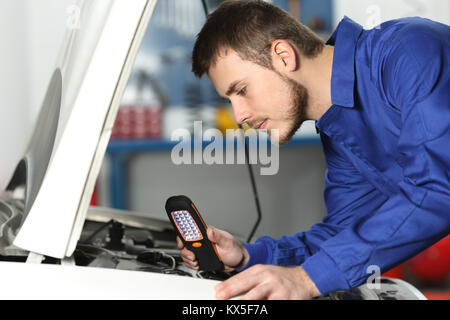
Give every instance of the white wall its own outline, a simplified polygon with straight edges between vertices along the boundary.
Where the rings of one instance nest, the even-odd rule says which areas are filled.
[[[12,174],[16,164],[22,156],[26,148],[54,66],[69,14],[66,10],[74,0],[0,0],[0,40],[1,44],[0,59],[0,190],[4,189]]]
[[[334,25],[336,26],[343,17],[345,15],[359,23],[367,29],[369,29],[384,21],[409,16],[418,16],[427,18],[447,24],[450,24],[450,1],[446,0],[334,0],[333,4],[334,14]]]

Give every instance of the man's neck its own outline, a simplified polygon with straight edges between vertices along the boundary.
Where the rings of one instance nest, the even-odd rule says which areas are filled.
[[[308,91],[309,97],[309,101],[306,113],[307,120],[319,120],[322,115],[328,110],[332,103],[331,100],[331,80],[333,59],[334,47],[326,45],[320,54],[316,57],[312,59],[305,59],[300,69],[299,77],[300,81]]]

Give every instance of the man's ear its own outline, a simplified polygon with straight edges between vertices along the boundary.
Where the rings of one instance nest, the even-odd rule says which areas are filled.
[[[279,71],[285,71],[289,72],[296,71],[299,67],[299,58],[295,49],[290,43],[285,40],[276,40],[272,42],[271,49],[272,63],[275,69]]]

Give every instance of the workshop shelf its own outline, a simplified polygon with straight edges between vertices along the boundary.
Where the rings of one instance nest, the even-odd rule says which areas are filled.
[[[166,152],[171,150],[180,141],[170,141],[160,138],[149,138],[147,139],[111,139],[107,148],[107,154],[110,160],[111,167],[110,172],[110,182],[109,191],[111,199],[111,207],[118,209],[127,209],[127,194],[128,168],[129,158],[138,153],[159,152]],[[321,144],[319,135],[296,136],[280,148],[284,148],[310,146],[317,146]],[[203,142],[203,148],[211,143],[212,142]],[[238,140],[235,139],[235,146]],[[194,139],[191,139],[193,145]]]
[[[178,141],[171,141],[159,138],[149,138],[147,139],[114,139],[110,140],[107,150],[107,152],[110,156],[116,153],[127,153],[146,152],[165,151],[170,150],[180,142]],[[312,136],[296,137],[282,146],[282,148],[286,147],[301,146],[320,145],[320,136]],[[212,142],[203,142],[203,147],[205,147]]]

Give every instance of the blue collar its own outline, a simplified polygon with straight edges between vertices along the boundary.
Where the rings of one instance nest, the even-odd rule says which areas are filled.
[[[332,68],[331,87],[331,94],[332,104],[352,108],[354,104],[355,64],[355,54],[357,41],[364,28],[346,16],[345,15],[326,44],[335,46]]]

